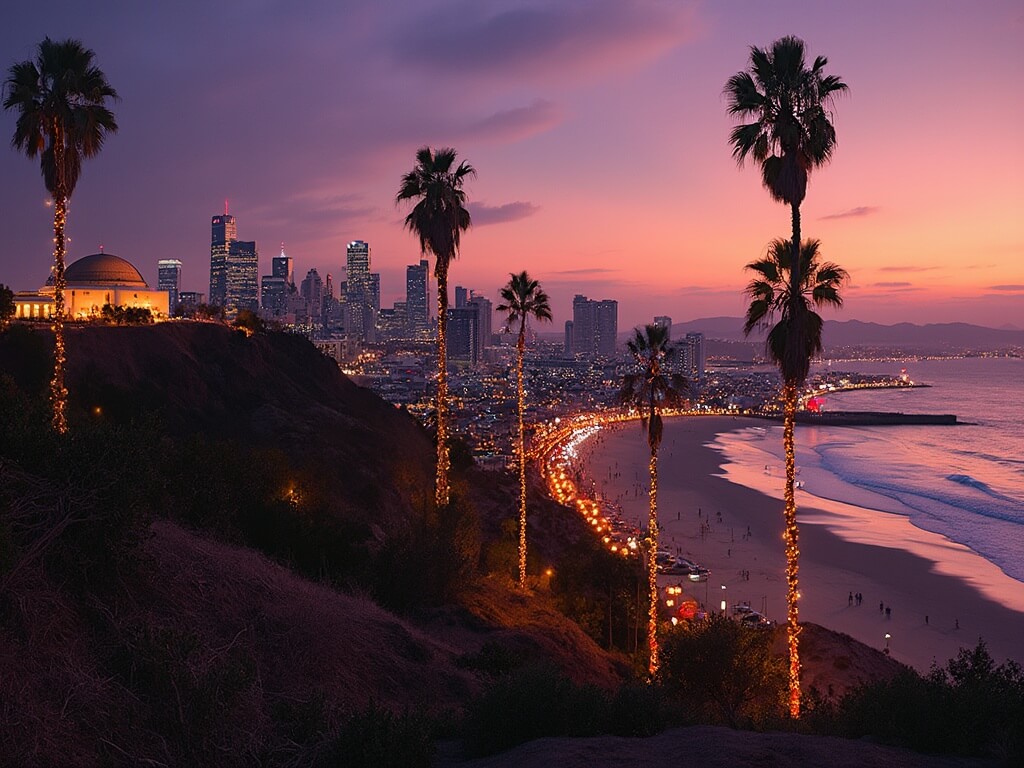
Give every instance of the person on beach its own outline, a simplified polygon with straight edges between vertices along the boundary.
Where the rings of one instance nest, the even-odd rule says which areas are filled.
[[[880,613],[882,613],[884,610],[884,601],[880,601],[879,608]]]
[[[849,593],[848,600],[848,607],[852,606],[854,601],[854,597],[852,591]]]
[[[891,608],[890,606],[886,606],[885,610],[886,620],[891,619]]]

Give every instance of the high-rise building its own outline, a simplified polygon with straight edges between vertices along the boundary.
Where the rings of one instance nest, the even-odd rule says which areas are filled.
[[[467,288],[457,285],[454,290],[455,308],[466,308],[469,292]]]
[[[477,326],[478,330],[476,339],[477,349],[476,356],[478,360],[484,360],[484,349],[491,346],[493,309],[493,303],[487,298],[480,295],[473,294],[467,299],[466,307],[477,307]]]
[[[230,245],[226,261],[225,278],[225,297],[224,306],[226,316],[230,319],[237,315],[238,311],[245,309],[256,313],[259,307],[258,252],[255,241],[247,241],[233,240]]]
[[[305,302],[307,317],[318,322],[322,315],[324,294],[323,283],[316,268],[312,268],[307,272],[307,276],[301,283],[299,292]]]
[[[287,298],[295,289],[293,277],[293,259],[285,254],[283,242],[280,254],[273,257],[271,274],[262,276],[260,299],[260,306],[267,315],[274,316],[284,314],[286,310]]]
[[[479,360],[479,305],[473,305],[456,308],[449,308],[447,312],[447,357],[454,362],[464,362],[475,366]]]
[[[617,301],[606,299],[596,302],[595,318],[596,316],[595,343],[597,354],[610,359],[615,357],[617,337]]]
[[[205,294],[200,292],[182,291],[179,294],[179,302],[185,314],[188,315],[192,313],[198,305],[205,303]]]
[[[231,243],[237,239],[237,232],[235,218],[226,213],[212,218],[209,301],[211,305],[225,307],[227,299],[227,263],[230,251]]]
[[[294,285],[293,262],[292,257],[285,255],[283,242],[280,254],[272,258],[272,276],[276,278],[284,278],[287,284]]]
[[[667,316],[655,316],[653,323],[655,325],[667,329],[668,333],[668,339],[671,340],[672,318]]]
[[[596,338],[595,334],[596,322],[596,303],[591,301],[587,297],[577,294],[573,300],[572,350],[574,355],[583,355],[591,358],[596,352]]]
[[[406,273],[406,312],[408,331],[410,336],[424,335],[429,328],[428,291],[428,260],[421,260],[418,265],[408,265]]]
[[[263,275],[261,283],[260,307],[264,312],[272,316],[276,316],[284,313],[288,294],[288,285],[285,278],[271,275]]]
[[[572,357],[573,353],[573,344],[574,322],[571,320],[566,320],[564,327],[564,353],[566,357]]]
[[[681,344],[682,360],[682,373],[694,382],[703,380],[705,373],[705,361],[704,338],[703,333],[687,333]]]
[[[182,261],[174,259],[158,260],[158,290],[164,290],[168,292],[169,300],[169,314],[174,315],[179,301]]]
[[[372,281],[369,270],[370,266],[370,248],[367,242],[356,240],[348,244],[346,254],[346,267],[347,265],[345,324],[347,334],[361,341],[365,341],[372,336],[376,324],[372,307]]]
[[[610,358],[615,357],[617,329],[617,301],[607,299],[599,301],[591,300],[582,295],[576,295],[573,300],[572,341],[572,351],[574,355],[581,355],[588,358],[599,356]]]

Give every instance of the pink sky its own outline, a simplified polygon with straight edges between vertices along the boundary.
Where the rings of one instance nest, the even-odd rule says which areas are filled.
[[[450,144],[479,169],[467,192],[477,217],[450,280],[494,298],[510,271],[528,270],[552,296],[556,331],[570,314],[573,293],[618,300],[620,330],[666,313],[678,321],[743,313],[744,264],[762,254],[769,239],[788,235],[789,212],[763,192],[755,167],[737,168],[730,155],[723,83],[747,64],[748,48],[793,33],[851,86],[834,107],[839,142],[834,162],[814,174],[803,209],[804,235],[822,239],[823,252],[853,275],[839,319],[1024,325],[1024,12],[1018,3],[861,2],[856,4],[623,2],[616,0],[565,2],[240,3],[160,5],[121,0],[96,11],[69,0],[6,13],[0,40],[4,67],[30,56],[42,36],[81,38],[123,97],[116,107],[121,129],[98,158],[87,163],[70,209],[71,260],[104,248],[134,262],[154,284],[158,258],[182,259],[185,290],[208,290],[210,219],[229,197],[241,238],[258,240],[264,273],[283,240],[301,278],[310,267],[341,277],[346,242],[363,238],[372,246],[372,269],[382,272],[382,305],[404,298],[404,268],[419,258],[416,240],[404,230],[392,197],[418,146]],[[50,268],[50,215],[37,165],[9,149],[0,153],[0,281],[19,289],[37,288]],[[15,116],[5,112],[0,127],[11,136]]]

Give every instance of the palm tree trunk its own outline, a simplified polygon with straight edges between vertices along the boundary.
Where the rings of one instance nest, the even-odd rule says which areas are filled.
[[[449,504],[449,474],[450,462],[448,440],[447,364],[446,343],[446,334],[448,299],[447,292],[447,267],[439,264],[437,268],[438,294],[438,329],[437,336],[438,358],[438,384],[436,410],[437,414],[437,457],[435,499],[439,509]]]
[[[526,526],[527,522],[526,513],[526,465],[524,431],[524,398],[523,371],[525,344],[525,313],[521,319],[517,347],[517,391],[518,413],[518,443],[520,494],[519,507],[519,586],[525,589],[526,583]]]
[[[659,649],[657,636],[658,618],[658,605],[659,601],[657,579],[658,526],[657,517],[657,449],[652,446],[649,467],[650,484],[649,499],[648,554],[649,605],[648,620],[649,651],[649,675],[652,680],[656,677],[659,666]]]
[[[59,123],[55,121],[54,146],[54,160],[57,178],[56,191],[54,198],[54,313],[52,326],[55,338],[54,345],[54,370],[50,388],[50,392],[53,409],[52,428],[59,434],[65,434],[68,429],[66,417],[67,397],[64,368],[66,360],[64,331],[65,307],[64,295],[65,287],[65,261],[66,245],[65,228],[68,204],[64,181],[64,154],[63,137]]]
[[[784,517],[784,537],[786,556],[787,605],[787,639],[789,654],[789,709],[792,718],[799,718],[801,701],[800,680],[798,606],[798,589],[799,555],[795,495],[795,458],[794,429],[797,404],[797,385],[789,380],[784,386],[784,442],[786,481],[784,496],[785,500]]]
[[[792,232],[792,249],[790,275],[789,307],[791,339],[786,348],[784,379],[796,378],[795,385],[801,385],[804,381],[807,371],[807,319],[801,287],[803,278],[802,273],[800,238],[801,238],[801,219],[799,203],[793,202],[791,206]]]

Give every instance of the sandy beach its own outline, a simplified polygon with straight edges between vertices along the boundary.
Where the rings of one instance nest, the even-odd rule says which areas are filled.
[[[1009,658],[1024,663],[1024,586],[963,545],[914,527],[902,516],[818,498],[799,491],[801,620],[821,624],[881,650],[888,632],[891,656],[924,672],[954,656],[961,647],[973,647],[982,637],[997,662]],[[782,467],[727,462],[711,445],[719,433],[756,425],[750,420],[725,417],[684,417],[667,420],[659,461],[659,510],[662,545],[712,570],[708,582],[682,584],[692,597],[712,608],[744,602],[775,620],[785,619],[784,560],[782,538]],[[582,489],[619,502],[627,519],[647,520],[647,445],[637,424],[627,424],[592,439],[585,452],[587,483]],[[862,593],[863,602],[850,604],[849,593]],[[679,583],[679,576],[662,576],[665,585]]]

